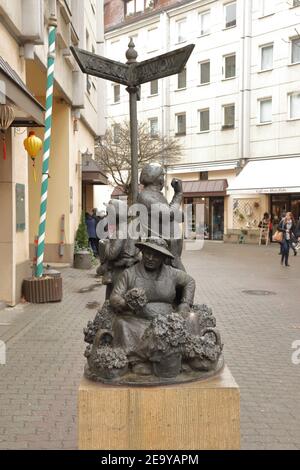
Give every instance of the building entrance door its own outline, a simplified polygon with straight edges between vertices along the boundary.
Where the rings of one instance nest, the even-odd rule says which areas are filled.
[[[211,197],[210,200],[210,232],[212,240],[223,240],[224,230],[224,197]]]

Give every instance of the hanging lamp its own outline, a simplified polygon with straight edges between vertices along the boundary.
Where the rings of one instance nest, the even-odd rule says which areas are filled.
[[[33,171],[34,181],[36,182],[37,178],[36,177],[35,158],[36,158],[43,145],[43,144],[42,140],[38,137],[36,136],[34,131],[30,131],[28,136],[24,141],[24,145],[25,149],[27,152],[33,163]]]
[[[5,135],[5,131],[9,128],[13,121],[15,116],[13,107],[10,106],[6,104],[0,104],[0,128],[2,136],[3,146],[3,159],[6,160],[7,158],[7,153]]]

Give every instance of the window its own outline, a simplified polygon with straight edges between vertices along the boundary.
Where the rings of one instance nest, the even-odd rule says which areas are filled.
[[[113,140],[114,144],[119,144],[120,142],[120,124],[114,124],[113,127]]]
[[[272,98],[265,98],[260,100],[259,101],[259,122],[262,123],[268,123],[272,122]]]
[[[131,15],[142,12],[145,10],[150,9],[154,7],[154,3],[153,0],[125,0],[125,14],[126,16]]]
[[[176,135],[185,135],[186,133],[186,113],[181,113],[176,115],[177,129]]]
[[[154,80],[150,82],[150,95],[157,95],[158,93],[158,80]]]
[[[300,119],[300,92],[294,92],[296,93],[291,93],[289,96],[289,119]]]
[[[186,21],[185,19],[180,21],[179,20],[176,24],[177,30],[177,41],[178,43],[183,42],[186,40]]]
[[[120,102],[120,85],[113,85],[114,99],[114,103],[116,103]]]
[[[156,117],[154,118],[150,118],[149,121],[149,128],[150,136],[153,137],[157,137],[158,135],[158,118]]]
[[[261,71],[266,70],[272,69],[273,67],[273,44],[269,45],[261,46]]]
[[[156,50],[159,49],[159,33],[158,28],[154,28],[150,30],[148,30],[148,52],[151,52]]]
[[[234,128],[235,124],[235,105],[233,104],[223,105],[223,124],[222,129],[229,129]]]
[[[210,11],[209,11],[199,14],[200,22],[200,33],[201,37],[203,35],[209,34],[210,30]]]
[[[299,38],[295,38],[294,40],[293,38],[291,42],[292,46],[292,54],[291,61],[293,64],[296,63],[300,63],[300,40]]]
[[[274,13],[274,0],[262,0],[262,16],[266,16],[270,15]]]
[[[179,73],[177,77],[178,77],[178,81],[177,86],[178,84],[177,88],[180,89],[186,88],[186,69],[183,70],[183,71]]]
[[[293,5],[294,7],[299,6],[300,6],[300,0],[293,0]]]
[[[236,2],[235,2],[225,5],[225,28],[228,28],[236,26]]]
[[[210,62],[209,60],[201,63],[200,64],[200,84],[206,84],[210,83]]]
[[[200,132],[204,132],[209,131],[210,123],[210,116],[209,109],[203,109],[199,111],[200,117]]]
[[[232,55],[224,56],[224,64],[225,72],[224,77],[225,79],[230,78],[232,78],[236,76],[236,55],[234,54],[230,54]]]

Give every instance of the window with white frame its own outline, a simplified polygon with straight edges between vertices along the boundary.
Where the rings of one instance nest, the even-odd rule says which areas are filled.
[[[222,129],[231,129],[235,127],[235,104],[226,104],[228,105],[223,105],[223,124]]]
[[[261,51],[261,71],[273,69],[273,44],[267,44],[269,45],[264,45],[260,47]]]
[[[159,49],[159,31],[157,27],[149,30],[148,31],[148,37],[147,42],[148,52],[150,52],[155,51]]]
[[[153,117],[148,120],[149,124],[149,132],[151,137],[157,137],[158,135],[158,119],[157,117]]]
[[[296,38],[291,40],[291,62],[292,64],[296,63],[300,63],[300,38],[298,37]]]
[[[186,68],[183,69],[177,76],[177,88],[180,89],[186,88]]]
[[[208,60],[200,63],[200,84],[206,84],[210,83],[210,61]]]
[[[236,26],[236,2],[232,2],[232,3],[225,4],[224,9],[225,7],[225,28],[228,28]]]
[[[268,98],[264,98],[259,100],[259,121],[261,124],[266,123],[271,123],[272,121],[272,99],[273,98],[269,97]]]
[[[199,110],[200,126],[200,132],[205,132],[209,131],[210,127],[210,113],[209,108],[207,108],[205,109]]]
[[[114,85],[113,86],[113,93],[114,103],[119,103],[120,101],[120,85],[118,84]]]
[[[115,145],[116,143],[116,145],[120,143],[120,124],[114,124],[113,127],[113,141]]]
[[[158,93],[158,80],[154,80],[150,82],[150,95],[157,95]]]
[[[176,22],[176,31],[177,29],[176,35],[176,39],[178,43],[183,42],[185,41],[187,37],[186,30],[186,19],[183,19]]]
[[[131,15],[142,12],[147,9],[153,8],[154,4],[154,2],[150,0],[125,0],[124,5],[125,3],[125,14],[126,16]]]
[[[300,90],[299,92],[295,92],[288,95],[289,103],[289,119],[300,119]]]
[[[205,11],[207,12],[199,13],[200,31],[200,35],[202,36],[210,33],[210,11]]]
[[[261,0],[261,9],[262,7],[261,15],[263,16],[267,16],[274,13],[274,0]]]
[[[235,54],[232,54],[224,56],[224,79],[233,78],[236,76],[236,56]]]
[[[176,114],[176,135],[185,135],[186,133],[186,113],[180,113]]]

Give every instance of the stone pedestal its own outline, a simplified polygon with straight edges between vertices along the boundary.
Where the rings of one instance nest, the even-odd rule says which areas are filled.
[[[207,380],[184,384],[156,387],[133,387],[105,385],[91,382],[83,378],[79,388],[79,449],[92,450],[185,450],[192,449],[196,450],[209,449],[240,449],[240,408],[239,389],[227,366],[217,376]]]

